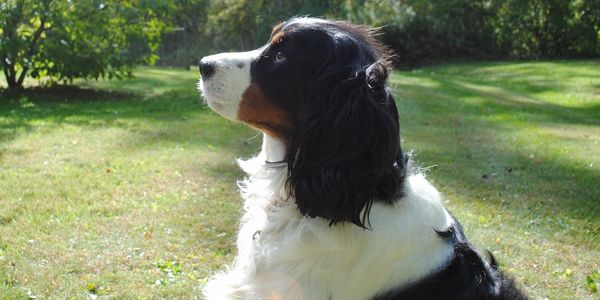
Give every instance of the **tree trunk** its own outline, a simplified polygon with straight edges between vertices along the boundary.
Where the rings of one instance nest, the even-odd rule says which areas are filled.
[[[8,86],[9,90],[15,90],[20,89],[21,85],[17,82],[16,76],[16,72],[14,64],[9,64],[7,61],[6,57],[3,57],[3,69],[4,73]]]
[[[30,42],[26,56],[26,57],[29,61],[31,58],[35,53],[37,44],[43,32],[49,29],[50,28],[45,28],[46,20],[42,17],[40,24],[40,25],[35,32]],[[25,65],[27,66],[23,66],[23,69],[16,83],[17,83],[18,86],[22,86],[25,77],[29,71],[29,66]]]
[[[3,64],[3,71],[5,78],[8,83],[9,80],[9,75],[8,71]]]
[[[17,72],[14,61],[9,61],[5,53],[2,58],[3,62],[3,70],[10,90],[17,90],[22,88],[24,80],[29,71],[29,66],[24,66],[20,73],[17,77]],[[46,20],[42,18],[40,25],[36,30],[33,35],[24,58],[29,59],[34,55],[36,51],[36,47],[41,36],[44,31],[50,29],[50,27],[46,28]],[[16,60],[17,58],[13,59]]]
[[[5,23],[5,27],[3,29],[6,40],[10,41],[15,38],[18,25],[22,17],[23,13],[23,8],[24,2],[18,0],[16,5],[8,15],[8,18]],[[16,72],[15,67],[16,57],[11,57],[10,52],[5,52],[1,55],[0,59],[2,59],[2,66],[7,83],[9,89],[14,90],[20,87],[17,83]]]
[[[9,80],[7,80],[8,85],[8,89],[13,91],[18,90],[19,90],[23,87],[20,85],[19,85],[17,81],[13,79]]]

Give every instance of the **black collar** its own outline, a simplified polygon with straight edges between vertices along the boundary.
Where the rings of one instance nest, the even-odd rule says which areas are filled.
[[[265,167],[268,169],[282,169],[287,166],[287,161],[283,160],[281,161],[272,162],[270,161],[265,161]]]

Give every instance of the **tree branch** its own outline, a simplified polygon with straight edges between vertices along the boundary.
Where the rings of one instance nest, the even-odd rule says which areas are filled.
[[[40,25],[35,32],[33,36],[29,45],[27,53],[24,59],[30,60],[30,59],[33,55],[35,52],[35,48],[43,32],[50,29],[52,27],[45,28],[46,20],[47,19],[41,19],[41,23]],[[29,66],[23,66],[23,70],[22,70],[18,80],[17,83],[20,87],[21,86],[27,73],[29,70]]]
[[[6,40],[10,41],[10,40],[14,39],[14,36],[17,25],[21,17],[23,3],[19,3],[13,9],[7,20],[3,29]],[[9,64],[9,57],[10,53],[4,52],[0,58],[2,61],[3,69],[9,88],[13,88],[16,86],[15,77],[15,60],[11,59]],[[4,51],[8,51],[6,48]]]
[[[2,58],[3,61],[2,66],[4,67],[2,67],[7,83],[10,81],[10,76],[8,66],[6,62],[5,61],[5,55],[3,55]]]
[[[6,77],[6,80],[8,84],[9,88],[13,88],[17,87],[15,79],[16,76],[15,71],[14,63],[10,64],[7,61],[8,55],[4,54],[2,58],[3,70]]]

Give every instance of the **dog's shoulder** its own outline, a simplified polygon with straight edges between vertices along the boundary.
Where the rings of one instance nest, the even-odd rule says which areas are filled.
[[[451,300],[524,300],[528,299],[518,288],[514,280],[501,272],[492,254],[488,252],[489,262],[482,258],[464,236],[460,223],[456,222],[448,231],[439,232],[440,236],[454,244],[453,255],[449,262],[444,266],[430,275],[408,286],[402,286],[377,295],[373,300],[434,300],[438,299]]]

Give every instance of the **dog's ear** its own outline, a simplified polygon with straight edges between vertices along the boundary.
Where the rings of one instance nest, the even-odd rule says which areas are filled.
[[[361,68],[349,78],[347,74],[338,69],[326,71],[312,86],[310,104],[306,109],[306,115],[288,148],[289,177],[288,184],[300,211],[305,215],[312,217],[320,217],[330,220],[331,224],[339,222],[350,222],[364,228],[369,227],[368,216],[372,205],[376,200],[391,204],[400,194],[405,172],[405,162],[400,146],[399,126],[397,109],[393,98],[385,86],[388,70],[381,62]]]
[[[365,72],[368,87],[374,90],[378,91],[382,91],[385,89],[385,85],[388,75],[388,69],[383,63],[378,61],[367,68]]]

